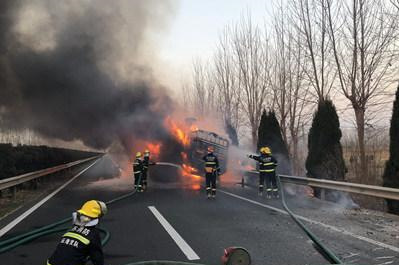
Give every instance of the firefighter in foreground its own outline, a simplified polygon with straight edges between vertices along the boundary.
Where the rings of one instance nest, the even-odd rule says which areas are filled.
[[[142,186],[143,179],[143,175],[144,165],[141,152],[137,152],[136,154],[136,158],[133,164],[134,183],[134,185],[135,189],[139,192],[143,192],[143,184]]]
[[[215,198],[216,194],[216,181],[217,175],[219,175],[220,171],[218,158],[213,153],[214,150],[212,146],[208,147],[208,154],[203,157],[203,159],[205,162],[205,167],[206,187],[207,197],[210,198],[210,197]]]
[[[262,196],[263,194],[265,180],[266,182],[266,186],[267,198],[271,198],[273,193],[275,197],[279,198],[275,171],[278,163],[276,159],[272,156],[270,147],[262,147],[260,150],[261,155],[259,156],[252,155],[248,155],[249,158],[256,160],[259,164],[258,168],[259,172],[259,195]]]
[[[154,165],[156,165],[156,163],[150,161],[150,152],[147,148],[144,153],[143,166],[142,183],[142,186],[143,190],[146,190],[148,186],[147,180],[148,176],[148,170],[149,166]]]
[[[81,208],[81,209],[73,213],[73,227],[66,233],[62,237],[54,252],[48,260],[46,265],[79,265],[86,264],[89,258],[94,265],[104,265],[104,260],[101,242],[100,233],[96,226],[98,223],[100,218],[107,213],[107,208],[104,202],[93,200],[89,200]]]

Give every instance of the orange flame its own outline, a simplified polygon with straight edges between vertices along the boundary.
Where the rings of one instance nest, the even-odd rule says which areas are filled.
[[[193,184],[192,186],[191,184],[191,189],[194,190],[200,190],[201,189],[201,185],[199,184]]]
[[[160,143],[147,143],[146,146],[146,150],[147,148],[150,152],[152,156],[158,157],[160,155],[160,151],[162,144]]]
[[[199,130],[199,129],[197,125],[194,124],[190,126],[190,131],[194,132]]]
[[[170,130],[172,134],[182,145],[186,147],[190,145],[190,139],[188,133],[189,130],[186,129],[182,126],[179,127],[177,123],[172,120],[172,119],[168,117],[165,121],[166,127]]]
[[[187,177],[191,177],[195,179],[199,179],[202,177],[200,176],[195,174],[193,174],[198,172],[198,170],[188,165],[183,163],[182,166],[182,175]]]
[[[181,156],[183,160],[183,161],[187,161],[188,159],[187,153],[183,152],[181,152]]]

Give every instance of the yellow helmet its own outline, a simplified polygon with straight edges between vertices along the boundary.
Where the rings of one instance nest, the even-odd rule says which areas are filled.
[[[265,154],[271,154],[271,149],[268,147],[263,147],[261,148],[260,149],[260,153]]]
[[[147,148],[144,153],[150,153],[150,152]]]
[[[83,204],[83,206],[77,212],[91,218],[99,218],[106,214],[107,212],[107,207],[105,203],[101,201],[94,200],[90,200]]]
[[[140,158],[141,156],[141,152],[137,152],[136,154],[136,158]]]

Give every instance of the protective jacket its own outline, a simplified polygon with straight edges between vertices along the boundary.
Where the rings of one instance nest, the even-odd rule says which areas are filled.
[[[272,155],[266,154],[261,154],[260,156],[250,155],[249,154],[249,158],[253,159],[259,162],[259,167],[258,171],[260,172],[264,172],[268,173],[275,172],[275,170],[277,166],[277,161]]]
[[[156,165],[156,162],[150,161],[150,156],[146,156],[145,154],[143,161],[142,160],[143,166],[143,172],[146,173],[147,173],[149,166]]]
[[[55,251],[49,259],[46,265],[82,265],[87,263],[88,257],[94,265],[104,265],[104,260],[99,230],[94,226],[82,226],[74,225],[68,232],[63,235],[60,242],[57,246]]]
[[[206,173],[211,173],[218,172],[220,171],[219,166],[219,162],[217,157],[212,153],[209,153],[203,157],[203,159],[205,163],[205,169]]]
[[[143,165],[143,161],[139,158],[135,159],[135,160],[133,164],[133,172],[135,176],[137,176],[143,173],[144,168]]]

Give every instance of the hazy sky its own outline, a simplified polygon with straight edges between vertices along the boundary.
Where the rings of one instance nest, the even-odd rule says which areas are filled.
[[[271,8],[271,0],[181,0],[178,8],[176,17],[171,24],[170,29],[162,39],[163,43],[158,44],[161,48],[160,55],[165,64],[171,67],[165,73],[168,77],[162,79],[171,79],[169,85],[179,85],[181,80],[191,74],[191,67],[193,59],[197,57],[206,58],[212,55],[216,43],[218,39],[218,35],[226,25],[239,20],[240,15],[248,11],[252,14],[253,22],[263,24],[266,17]]]

